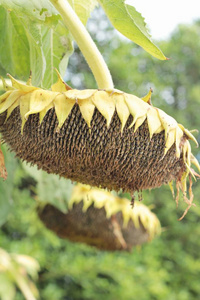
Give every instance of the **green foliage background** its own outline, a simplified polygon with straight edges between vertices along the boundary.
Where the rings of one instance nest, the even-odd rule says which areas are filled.
[[[150,243],[135,249],[130,253],[114,253],[102,252],[82,244],[74,244],[58,238],[44,227],[37,216],[37,201],[42,200],[47,193],[48,187],[54,185],[54,190],[45,201],[50,201],[56,197],[60,200],[61,209],[64,209],[63,191],[71,188],[71,184],[67,181],[61,183],[50,176],[46,176],[41,185],[41,173],[28,170],[11,154],[6,154],[6,164],[8,171],[14,178],[8,179],[7,183],[0,182],[0,202],[5,202],[5,210],[10,211],[6,223],[0,228],[0,246],[10,252],[27,254],[37,259],[40,264],[41,268],[37,284],[42,299],[55,300],[130,300],[134,299],[147,300],[179,300],[198,299],[200,295],[199,277],[200,273],[200,257],[199,253],[200,245],[200,208],[199,204],[200,184],[194,184],[194,190],[196,207],[192,207],[187,215],[181,222],[176,221],[186,206],[182,200],[177,210],[169,189],[165,186],[159,189],[143,193],[143,202],[148,205],[152,205],[163,227],[163,232],[161,236]],[[200,62],[199,58],[200,40],[200,21],[190,26],[180,26],[168,41],[160,43],[161,48],[171,60],[163,62],[153,59],[140,48],[131,43],[117,38],[108,24],[97,23],[93,22],[93,35],[110,68],[116,88],[135,94],[140,97],[147,93],[151,86],[154,90],[152,103],[176,118],[178,122],[183,123],[185,127],[191,129],[200,128],[199,108],[200,102]],[[70,60],[69,70],[66,76],[70,84],[79,88],[95,86],[94,80],[77,48],[75,53]],[[193,144],[193,152],[200,159],[200,154]],[[16,300],[24,299],[21,294],[17,293]],[[6,208],[7,203],[12,207],[11,211]]]

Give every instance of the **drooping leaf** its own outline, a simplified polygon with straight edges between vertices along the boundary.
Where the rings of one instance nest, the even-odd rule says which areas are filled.
[[[97,0],[75,0],[74,3],[74,9],[79,17],[83,24],[86,25],[87,21],[90,16],[90,14],[97,5],[98,4]]]
[[[146,51],[155,57],[159,59],[163,60],[167,59],[160,49],[153,43],[149,34],[146,28],[146,25],[142,16],[136,11],[134,7],[125,3],[125,0],[99,0],[99,1],[108,17],[113,25],[118,31],[131,40],[142,47]]]

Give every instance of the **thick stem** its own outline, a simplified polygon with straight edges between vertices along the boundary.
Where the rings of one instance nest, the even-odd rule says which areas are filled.
[[[111,75],[107,66],[101,54],[84,26],[75,12],[70,5],[67,0],[50,0],[51,2],[58,11],[62,17],[64,23],[67,27],[73,36],[80,49],[86,60],[96,80],[99,89],[113,89],[114,87]]]

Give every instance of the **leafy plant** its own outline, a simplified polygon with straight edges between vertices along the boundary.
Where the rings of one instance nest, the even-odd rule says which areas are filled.
[[[196,141],[193,135],[180,124],[160,110],[151,106],[150,94],[140,100],[136,97],[114,89],[112,78],[108,69],[101,55],[81,21],[69,3],[62,0],[56,1],[52,0],[53,6],[58,10],[69,30],[77,42],[93,73],[99,88],[104,91],[94,90],[76,91],[67,86],[59,74],[57,83],[51,86],[51,92],[32,86],[32,77],[30,77],[26,85],[10,77],[12,84],[11,89],[4,84],[7,92],[0,97],[1,129],[5,140],[17,154],[21,158],[36,164],[50,173],[55,173],[73,180],[118,190],[121,188],[126,191],[133,192],[148,188],[153,188],[172,181],[176,180],[177,193],[176,202],[178,203],[180,187],[188,207],[182,217],[186,214],[192,203],[193,199],[191,175],[197,174],[190,168],[191,162],[200,169],[198,162],[192,154],[188,139]],[[110,9],[111,1],[101,1],[103,7],[118,29],[149,51],[153,55],[162,59],[166,58],[162,53],[152,42],[145,28],[144,20],[128,5],[122,1],[118,1],[113,4],[114,9]],[[49,10],[39,4],[39,8],[31,10],[25,9],[27,16],[33,13],[37,20],[44,23],[40,26],[40,31],[47,26],[49,18],[54,20],[55,10],[50,6]],[[116,136],[114,143],[129,148],[128,144],[119,138],[121,134],[132,137],[131,144],[128,154],[124,151],[120,150],[121,155],[113,153],[112,146],[109,141]],[[138,162],[136,174],[131,183],[125,173],[119,173],[118,169],[127,169],[124,157],[129,160],[131,156],[130,171],[132,175]],[[95,144],[98,135],[107,136],[104,148],[107,152],[103,153],[103,159],[99,154],[102,150],[99,143]],[[104,158],[113,155],[114,170],[104,169],[103,165],[108,163]],[[138,138],[141,150],[145,144],[144,155],[142,150],[137,158],[135,146]],[[107,129],[105,125],[101,135],[97,123],[102,128],[102,115],[106,120]],[[187,188],[186,179],[189,175],[190,180],[189,200],[186,194]],[[145,130],[146,122],[149,131],[148,142],[144,143],[147,134]],[[9,9],[16,12],[17,7],[15,1]],[[82,132],[85,121],[88,126],[86,135]],[[153,156],[155,145],[159,148],[159,157],[157,154]],[[120,132],[118,126],[111,124],[119,121],[122,127]],[[77,122],[77,134],[73,134],[73,126]],[[93,148],[86,142],[91,138],[94,142]],[[109,132],[109,127],[115,128],[116,134]],[[126,16],[125,22],[120,22],[122,15]],[[83,120],[78,120],[79,109]],[[80,133],[82,139],[79,146],[78,137]],[[66,148],[65,139],[71,141]],[[146,165],[142,161],[141,156],[146,158]],[[39,77],[33,72],[33,79]],[[101,114],[95,117],[95,110]],[[38,123],[45,125],[38,129]],[[89,160],[95,155],[97,160]],[[146,173],[147,165],[149,172],[148,177]],[[130,33],[132,30],[135,34],[133,37]],[[74,113],[76,119],[71,121]],[[22,119],[22,125],[20,125],[19,119]],[[90,122],[96,118],[98,121]],[[20,109],[18,114],[16,108]],[[101,160],[103,164],[98,165]],[[86,153],[84,158],[84,148]],[[158,172],[162,169],[163,173]]]
[[[89,64],[96,78],[99,72],[104,79],[98,79],[103,81],[105,85],[98,87],[103,88],[107,87],[106,81],[110,82],[107,88],[112,88],[113,84],[106,66],[101,56],[84,27],[91,12],[97,4],[97,0],[91,0],[83,1],[77,0],[69,2],[65,1],[51,1],[40,1],[0,0],[0,25],[0,43],[2,46],[1,50],[0,65],[4,73],[8,72],[22,80],[28,77],[31,69],[32,75],[32,81],[34,85],[39,85],[46,88],[50,87],[55,80],[55,73],[54,68],[58,68],[61,74],[64,75],[67,65],[69,56],[71,55],[73,50],[72,43],[72,34],[75,39]],[[120,31],[147,50],[153,55],[161,59],[165,59],[165,57],[159,49],[154,44],[151,40],[142,17],[132,6],[124,4],[126,2],[121,0],[115,2],[113,6],[111,1],[102,1],[100,2],[111,20],[115,20],[114,25]],[[121,22],[122,16],[128,23]],[[53,5],[60,11],[59,15]],[[78,16],[74,15],[74,9]]]
[[[24,296],[26,300],[35,300],[38,296],[38,292],[35,286],[29,277],[29,274],[33,279],[37,279],[37,273],[39,269],[39,265],[36,260],[31,257],[25,255],[9,254],[4,250],[0,248],[0,283],[1,281],[0,288],[0,296],[2,300],[11,300],[15,299],[15,284],[20,289]]]
[[[187,215],[183,222],[177,222],[174,207],[169,200],[170,196],[165,187],[155,193],[153,190],[150,194],[144,193],[147,202],[156,204],[156,212],[165,227],[163,235],[152,244],[148,245],[140,250],[128,255],[101,253],[83,245],[74,245],[60,240],[42,227],[35,213],[35,204],[27,189],[19,191],[19,186],[14,185],[12,195],[15,200],[15,213],[10,215],[7,224],[1,229],[1,247],[12,249],[11,251],[28,253],[38,259],[43,268],[40,277],[40,287],[42,299],[61,299],[71,297],[75,299],[115,299],[119,298],[129,300],[134,296],[142,300],[150,299],[197,299],[200,291],[198,282],[199,264],[199,237],[199,208],[192,209],[192,213]],[[174,63],[172,68],[158,64],[152,75],[149,69],[153,64],[149,57],[142,54],[140,59],[127,61],[130,66],[130,75],[140,88],[141,94],[154,79],[158,87],[155,93],[165,99],[163,91],[169,90],[173,82],[173,90],[178,92],[180,78],[191,85],[195,80],[195,75],[198,64],[198,48],[196,43],[199,39],[194,34],[193,46],[183,42],[186,52],[182,51],[179,47],[181,42],[179,32],[171,42],[163,46],[166,52],[173,50],[177,55],[182,54],[178,65]],[[121,58],[125,53],[128,58],[132,49],[130,44],[122,47],[119,41],[120,48],[114,50],[120,54],[112,58],[110,63],[115,82],[119,87],[123,81],[124,86],[123,90],[131,91],[130,80],[127,76],[127,70],[121,63]],[[196,112],[198,107],[198,86],[194,86],[188,97],[188,111],[176,110],[174,105],[168,106],[169,111],[175,115],[179,114],[179,118],[189,125],[196,126],[198,119]],[[179,72],[178,67],[186,58],[190,59],[196,68],[190,69],[190,64],[187,65],[190,72]],[[176,105],[180,104],[181,98],[176,95],[175,100]],[[164,108],[168,108],[164,101],[158,104]],[[189,57],[184,55],[188,50],[192,53]],[[177,80],[173,80],[175,72],[178,72]],[[140,70],[135,77],[133,71]],[[39,180],[43,182],[42,176],[38,175]],[[55,180],[51,176],[51,186]],[[195,186],[195,191],[198,195],[198,187]],[[192,29],[188,37],[193,36]],[[186,40],[187,34],[182,32]],[[56,185],[52,190],[56,193]],[[146,66],[143,70],[139,65]],[[194,103],[190,99],[195,99],[195,107]],[[40,187],[45,188],[46,183]],[[187,282],[183,287],[182,282]],[[19,80],[24,78],[17,76]],[[45,197],[45,189],[42,193]],[[195,111],[191,114],[193,107]],[[34,173],[34,178],[38,177]],[[195,62],[195,53],[197,57]],[[145,73],[141,72],[145,69]]]

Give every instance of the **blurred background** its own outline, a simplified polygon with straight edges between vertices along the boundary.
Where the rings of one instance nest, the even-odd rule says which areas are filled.
[[[130,300],[134,299],[147,300],[178,300],[199,299],[200,295],[199,277],[200,273],[200,207],[199,203],[200,193],[200,184],[194,183],[193,187],[195,207],[192,207],[182,222],[177,220],[185,209],[186,205],[181,198],[178,209],[168,186],[164,186],[159,189],[143,192],[143,203],[151,207],[160,220],[162,227],[162,234],[151,242],[135,248],[130,252],[111,252],[101,251],[83,244],[77,244],[61,239],[44,227],[38,217],[37,210],[38,202],[55,204],[62,209],[66,209],[72,188],[72,182],[36,170],[27,166],[15,158],[13,154],[7,152],[4,145],[4,151],[8,175],[8,179],[4,182],[0,179],[0,226],[0,246],[9,252],[29,255],[39,262],[40,268],[38,279],[36,283],[41,299],[50,300]],[[196,21],[189,25],[179,25],[167,39],[159,44],[169,61],[159,61],[153,58],[139,47],[116,33],[102,11],[98,9],[94,13],[88,25],[89,30],[104,57],[113,77],[116,88],[135,95],[142,97],[153,87],[152,103],[174,117],[188,129],[200,129],[199,109],[200,105],[200,21]],[[71,57],[66,76],[67,83],[74,87],[79,89],[96,87],[95,81],[77,46],[75,52]],[[200,161],[200,153],[193,143],[193,152]],[[19,300],[24,299],[18,289],[14,299]],[[200,144],[200,136],[197,132],[195,136]]]

